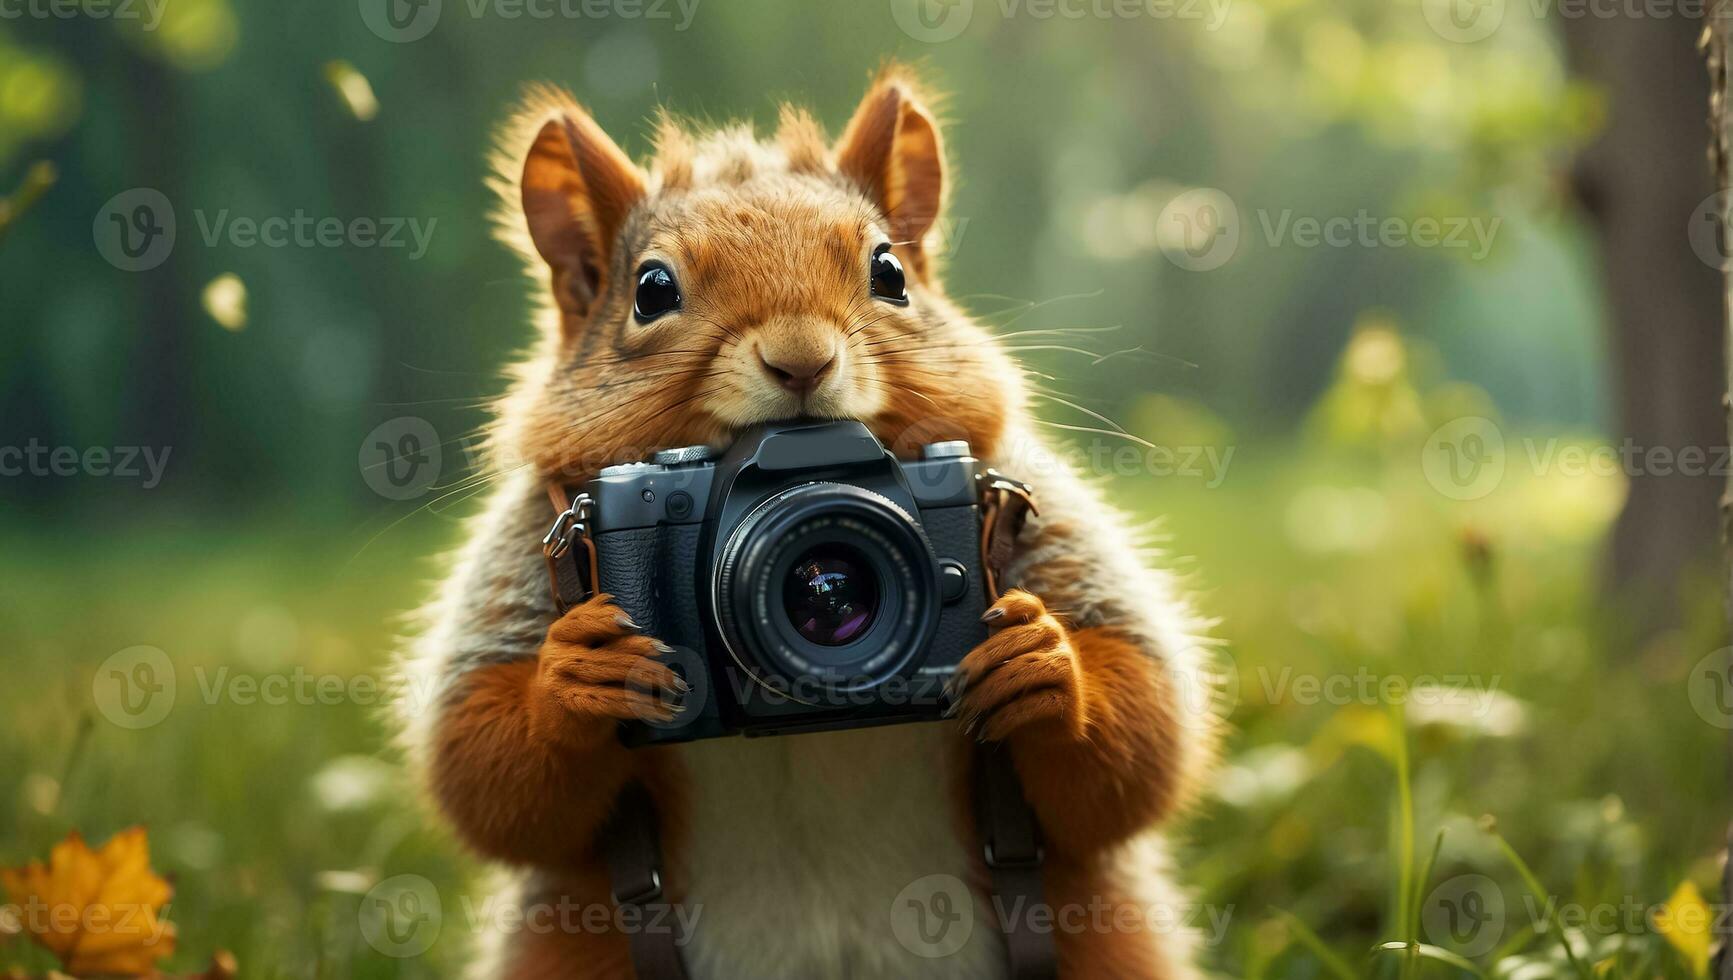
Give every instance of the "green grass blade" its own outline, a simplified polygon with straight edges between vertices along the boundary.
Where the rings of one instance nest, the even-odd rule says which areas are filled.
[[[1374,955],[1381,952],[1400,952],[1410,963],[1416,958],[1429,959],[1447,964],[1484,980],[1487,976],[1484,971],[1470,960],[1452,951],[1428,944],[1417,943],[1387,942],[1373,948]]]
[[[1562,924],[1557,919],[1550,897],[1533,871],[1491,822],[1487,820],[1482,827],[1492,838],[1522,879],[1526,887],[1545,912],[1549,927],[1556,932],[1567,959],[1578,976],[1584,980],[1593,980],[1592,974],[1577,958]]]
[[[1418,938],[1412,930],[1417,916],[1413,909],[1413,880],[1415,851],[1413,801],[1405,719],[1402,702],[1396,701],[1391,705],[1392,725],[1394,736],[1393,755],[1396,772],[1397,804],[1398,877],[1397,888],[1396,930],[1406,945],[1412,946]],[[1402,980],[1410,979],[1415,959],[1411,956],[1406,956],[1401,968]]]
[[[1424,901],[1424,893],[1433,874],[1445,834],[1444,828],[1440,828],[1435,837],[1434,845],[1427,860],[1415,882],[1413,896],[1410,906],[1411,919],[1408,925],[1408,940],[1418,941],[1420,934],[1420,923]]]
[[[1298,917],[1283,909],[1272,907],[1272,911],[1282,919],[1289,929],[1292,937],[1297,940],[1322,962],[1326,969],[1339,980],[1359,980],[1346,961],[1328,947],[1326,943]]]

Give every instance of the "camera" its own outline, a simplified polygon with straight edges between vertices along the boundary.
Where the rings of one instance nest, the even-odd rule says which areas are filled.
[[[948,706],[944,687],[960,660],[987,636],[980,618],[987,605],[978,478],[989,472],[961,440],[926,445],[917,460],[899,461],[858,421],[794,422],[755,427],[722,453],[702,446],[660,451],[648,461],[607,467],[587,487],[596,585],[646,632],[674,648],[669,661],[690,687],[673,722],[636,721],[623,725],[622,739],[632,745],[688,741],[734,734],[772,735],[938,718]]]

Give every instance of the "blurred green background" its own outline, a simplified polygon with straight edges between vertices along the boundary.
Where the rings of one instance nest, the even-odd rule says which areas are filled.
[[[1219,786],[1179,831],[1183,876],[1230,925],[1206,961],[1221,976],[1581,976],[1695,976],[1701,937],[1655,926],[1652,913],[1712,893],[1728,801],[1721,758],[1733,712],[1703,692],[1723,642],[1707,508],[1690,540],[1638,528],[1680,559],[1642,584],[1669,597],[1657,616],[1605,556],[1624,503],[1651,473],[1576,472],[1550,453],[1613,446],[1632,429],[1630,392],[1680,387],[1663,364],[1633,382],[1611,338],[1632,335],[1609,300],[1595,230],[1608,211],[1573,170],[1621,102],[1569,57],[1571,27],[1514,2],[1484,38],[1412,0],[1233,0],[1124,7],[1000,0],[783,5],[726,0],[518,6],[508,0],[397,7],[411,26],[395,28],[383,4],[161,0],[128,8],[15,0],[0,23],[0,322],[0,443],[14,447],[150,447],[162,478],[43,470],[0,477],[0,632],[9,642],[0,694],[0,865],[40,857],[71,828],[98,839],[136,822],[151,828],[157,869],[174,875],[184,969],[226,947],[254,977],[452,976],[465,939],[455,925],[423,956],[393,959],[365,942],[363,894],[392,874],[422,874],[455,897],[474,870],[403,790],[378,698],[259,706],[203,693],[220,673],[384,678],[403,613],[419,603],[468,510],[469,448],[509,357],[531,339],[519,267],[488,235],[485,155],[494,126],[527,80],[567,85],[630,152],[644,153],[653,110],[773,125],[778,99],[806,103],[836,131],[885,56],[919,59],[943,91],[955,191],[943,230],[951,293],[1018,344],[1043,381],[1055,435],[1199,451],[1198,469],[1112,477],[1114,498],[1162,525],[1220,639],[1232,730]],[[161,649],[179,676],[179,699],[160,723],[129,731],[92,702],[110,656],[140,645]],[[214,223],[296,217],[414,222],[427,246],[248,245]],[[1505,442],[1503,479],[1469,494],[1425,466],[1442,426],[1482,418]],[[369,445],[425,423],[439,451],[429,478],[405,490],[368,479]],[[112,259],[141,188],[159,192],[175,216],[176,240],[137,272]],[[1296,220],[1397,219],[1408,240],[1307,244]],[[1578,965],[1499,840],[1506,839],[1556,906],[1637,911],[1565,929]],[[1503,909],[1465,932],[1442,925],[1466,889]],[[1666,29],[1670,56],[1694,74],[1690,25],[1603,25],[1605,30]],[[1214,220],[1239,236],[1200,264],[1188,232]],[[1409,939],[1467,956],[1466,964],[1371,950]],[[1420,243],[1422,218],[1464,229],[1464,247]],[[1715,322],[1666,324],[1685,333],[1718,365]],[[44,953],[0,944],[0,966],[47,967]],[[1701,171],[1701,128],[1664,152]],[[1686,212],[1662,215],[1688,265]],[[1693,403],[1713,433],[1719,409]]]

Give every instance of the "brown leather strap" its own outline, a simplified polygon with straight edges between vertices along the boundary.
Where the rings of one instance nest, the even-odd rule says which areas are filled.
[[[988,469],[979,477],[983,485],[981,500],[981,558],[989,596],[996,600],[1002,593],[1003,577],[1014,555],[1016,538],[1030,515],[1039,513],[1029,486]]]
[[[595,592],[598,575],[596,550],[587,524],[589,497],[583,494],[569,499],[564,487],[557,483],[548,483],[545,490],[558,516],[541,543],[548,574],[551,594],[557,612],[562,615],[571,608],[584,602]]]
[[[1033,929],[1034,921],[1046,921],[1042,865],[1045,855],[1038,819],[1026,799],[1008,747],[1000,743],[984,743],[975,752],[973,793],[976,825],[1006,943],[1010,980],[1053,980],[1057,975],[1057,952],[1051,930]],[[1006,583],[1004,574],[1014,554],[1016,538],[1036,508],[1030,488],[990,470],[982,475],[985,486],[982,505],[982,559],[990,598],[999,598]]]
[[[616,801],[614,812],[598,838],[609,872],[615,905],[630,915],[622,916],[628,931],[634,973],[639,980],[686,980],[687,975],[679,946],[682,937],[672,928],[680,919],[664,898],[658,816],[651,794],[636,781],[623,789]]]
[[[1035,814],[1025,798],[1008,748],[1001,743],[982,744],[975,754],[974,797],[977,826],[982,844],[983,858],[991,876],[995,907],[1007,947],[1010,980],[1053,980],[1057,975],[1057,953],[1051,930],[1032,929],[1034,921],[1047,921],[1042,867],[1045,856],[1041,833]]]

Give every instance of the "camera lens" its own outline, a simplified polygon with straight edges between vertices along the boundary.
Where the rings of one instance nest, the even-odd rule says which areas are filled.
[[[869,489],[842,483],[814,482],[792,486],[757,503],[717,545],[710,580],[711,606],[720,640],[743,671],[760,680],[772,679],[817,697],[872,690],[908,669],[922,653],[939,625],[937,559],[921,528],[904,509]]]
[[[824,646],[842,646],[863,635],[873,621],[879,601],[879,583],[866,559],[855,548],[833,543],[811,549],[796,560],[790,569],[783,589],[784,609],[797,632],[805,639]]]

